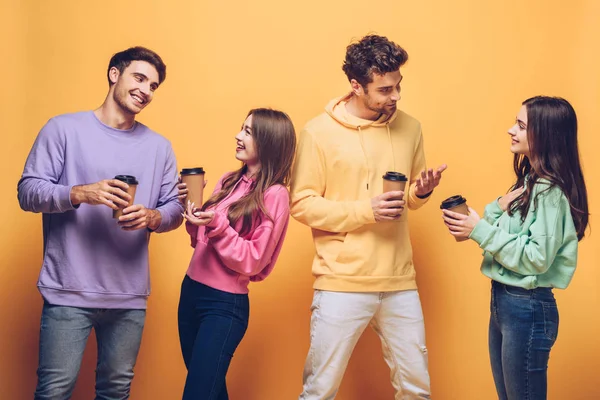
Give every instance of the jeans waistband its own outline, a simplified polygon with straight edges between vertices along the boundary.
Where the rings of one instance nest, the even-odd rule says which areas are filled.
[[[492,288],[501,290],[511,295],[517,296],[528,297],[535,300],[546,301],[555,301],[554,295],[551,287],[539,287],[532,289],[527,289],[520,287],[508,285],[497,281],[492,280]]]

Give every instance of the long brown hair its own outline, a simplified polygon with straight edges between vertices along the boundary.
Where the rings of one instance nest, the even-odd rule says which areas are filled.
[[[254,178],[251,189],[248,194],[231,204],[228,211],[228,218],[232,227],[240,218],[243,220],[241,234],[248,234],[256,217],[259,221],[265,216],[272,219],[265,208],[264,201],[264,193],[269,187],[278,184],[288,187],[291,173],[291,168],[295,152],[296,142],[295,129],[288,115],[281,111],[263,108],[251,109],[246,118],[252,114],[252,135],[256,148],[259,162],[261,166]],[[229,174],[223,181],[221,190],[215,194],[203,205],[202,211],[220,202],[229,195],[237,183],[247,171],[247,165],[243,164],[241,168]]]
[[[522,187],[527,180],[526,188],[522,195],[511,202],[509,206],[509,214],[519,211],[523,221],[530,207],[533,186],[541,179],[549,180],[550,186],[538,194],[557,186],[561,189],[569,201],[571,213],[579,241],[583,238],[587,227],[589,214],[588,210],[587,191],[580,163],[577,139],[577,119],[575,111],[569,102],[562,98],[554,97],[537,96],[523,102],[527,110],[527,136],[530,158],[521,154],[515,154],[513,164],[517,180],[513,188]],[[534,199],[534,208],[537,200],[537,194]]]

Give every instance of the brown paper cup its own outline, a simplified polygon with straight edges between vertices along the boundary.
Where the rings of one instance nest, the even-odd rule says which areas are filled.
[[[135,195],[138,183],[135,177],[128,175],[117,175],[114,179],[122,181],[128,184],[129,188],[125,191],[131,196],[128,206],[130,206],[134,204]],[[127,207],[120,208],[113,211],[113,218],[119,219],[118,218],[123,215],[123,209]]]
[[[468,206],[466,202],[466,199],[459,195],[457,195],[448,198],[442,202],[440,208],[449,210],[458,213],[465,215],[469,215]],[[468,240],[466,239],[460,239],[455,237],[455,240],[458,242]]]
[[[205,174],[203,168],[196,168],[182,169],[181,174],[180,172],[182,183],[186,184],[188,190],[188,194],[184,201],[185,206],[187,206],[187,202],[189,201],[193,203],[195,208],[200,208],[203,203],[204,178]]]

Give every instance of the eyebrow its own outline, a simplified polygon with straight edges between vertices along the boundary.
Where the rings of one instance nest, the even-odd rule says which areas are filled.
[[[377,90],[388,89],[389,89],[400,84],[402,82],[403,78],[403,76],[400,76],[400,79],[396,85],[390,86],[386,86],[378,87]]]
[[[521,124],[525,126],[527,126],[527,124],[521,120],[517,118],[516,119],[517,123]]]

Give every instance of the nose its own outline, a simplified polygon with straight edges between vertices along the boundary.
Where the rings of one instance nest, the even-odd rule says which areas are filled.
[[[399,88],[393,90],[391,99],[395,101],[398,101],[400,98],[400,93],[401,89]]]
[[[140,92],[141,92],[147,96],[147,95],[151,93],[150,89],[150,85],[141,84],[140,87]]]
[[[516,128],[517,124],[514,124],[508,131],[507,133],[511,136],[515,136],[516,134]]]
[[[243,137],[244,131],[240,131],[235,137],[235,138],[237,141],[241,141]]]

